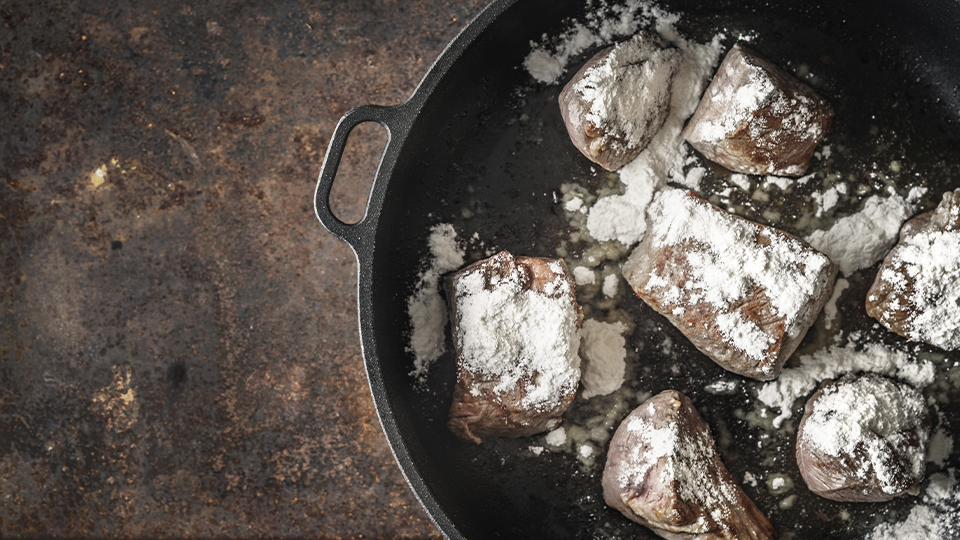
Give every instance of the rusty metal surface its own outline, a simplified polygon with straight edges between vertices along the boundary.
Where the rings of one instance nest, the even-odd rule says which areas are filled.
[[[116,537],[165,536],[382,538],[439,536],[399,474],[376,419],[363,370],[356,320],[356,264],[347,246],[324,231],[313,216],[311,196],[329,135],[343,112],[362,103],[393,104],[406,98],[445,44],[484,6],[485,1],[289,2],[137,2],[1,0],[0,5],[0,537]],[[359,218],[384,136],[378,129],[363,127],[351,140],[336,186],[334,208],[346,219]]]

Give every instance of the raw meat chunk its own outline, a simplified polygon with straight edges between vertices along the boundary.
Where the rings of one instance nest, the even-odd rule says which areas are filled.
[[[776,531],[766,517],[733,479],[721,461],[708,426],[685,395],[675,390],[667,390],[652,398],[634,410],[620,425],[611,441],[602,480],[605,502],[630,519],[648,527],[663,538],[708,540],[713,539],[759,540],[776,538]]]
[[[744,376],[762,380],[776,379],[785,362],[794,351],[830,296],[838,269],[828,258],[798,238],[776,229],[754,223],[726,212],[688,192],[680,190],[666,190],[657,193],[648,209],[646,235],[623,266],[623,275],[641,299],[664,316],[687,336],[698,349],[726,369]]]
[[[906,223],[901,230],[899,243],[886,257],[867,295],[866,308],[868,313],[894,332],[912,340],[923,341],[946,350],[960,349],[960,189],[944,194],[943,199],[934,211],[919,215]]]
[[[825,381],[807,403],[798,432],[796,455],[802,476],[812,492],[832,500],[850,502],[876,502],[887,501],[904,493],[917,494],[925,471],[925,458],[930,421],[924,397],[911,386],[871,373],[860,376],[847,375],[836,381]]]
[[[491,258],[472,264],[448,277],[445,284],[457,357],[457,379],[447,427],[460,439],[479,444],[482,436],[528,436],[555,428],[575,396],[580,377],[580,359],[578,355],[582,312],[575,298],[575,283],[571,273],[562,259],[515,257],[504,250]]]
[[[799,176],[804,174],[814,150],[829,129],[833,115],[832,107],[809,87],[752,50],[737,44],[729,51],[683,132],[684,138],[706,157],[735,172],[784,176]]]
[[[647,145],[664,123],[669,113],[673,80],[680,66],[682,54],[675,48],[666,48],[659,37],[652,33],[642,32],[629,40],[601,51],[586,63],[563,89],[559,97],[561,113],[572,142],[588,158],[608,170],[615,171],[634,159]]]

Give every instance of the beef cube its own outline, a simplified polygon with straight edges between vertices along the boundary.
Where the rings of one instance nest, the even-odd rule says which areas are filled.
[[[522,437],[553,429],[559,425],[563,414],[574,399],[580,378],[580,359],[578,355],[582,312],[575,298],[575,281],[563,260],[517,256],[503,250],[491,258],[472,264],[448,277],[445,284],[457,357],[457,378],[447,427],[460,439],[479,444],[482,436]]]
[[[776,538],[776,531],[767,518],[734,480],[720,459],[708,426],[685,395],[675,390],[667,390],[652,398],[634,410],[620,425],[611,441],[602,478],[604,498],[608,505],[618,510],[631,520],[646,526],[664,538],[708,540],[718,539],[739,540],[768,540]]]
[[[737,44],[727,54],[682,134],[690,144],[708,158],[733,171],[741,173],[786,176],[799,176],[804,174],[814,150],[829,129],[834,114],[830,105],[807,86],[752,50]]]
[[[871,373],[860,376],[847,375],[836,381],[825,381],[807,403],[797,436],[796,456],[802,476],[811,491],[828,499],[846,502],[883,502],[906,493],[917,495],[925,472],[925,457],[929,431],[930,419],[923,396],[911,386]]]
[[[878,320],[890,330],[911,340],[922,341],[946,350],[960,349],[960,189],[944,194],[942,201],[934,211],[922,214],[908,221],[901,230],[899,243],[888,253],[867,295],[866,305],[867,313]]]
[[[777,377],[783,365],[796,348],[830,296],[838,269],[826,256],[812,248],[802,240],[777,229],[757,224],[724,211],[686,191],[672,189],[658,192],[648,209],[646,235],[623,266],[623,274],[638,296],[677,327],[701,351],[727,370],[759,380],[769,380]]]
[[[627,41],[603,50],[588,61],[565,86],[559,97],[561,113],[570,138],[581,153],[607,170],[614,171],[636,158],[662,126],[669,114],[673,79],[680,67],[682,55],[678,49],[666,47],[657,35],[647,32],[642,32]]]

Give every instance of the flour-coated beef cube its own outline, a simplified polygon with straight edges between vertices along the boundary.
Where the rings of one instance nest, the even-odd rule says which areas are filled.
[[[829,129],[834,111],[814,90],[754,51],[737,44],[727,54],[683,132],[684,138],[706,157],[733,171],[741,173],[786,176],[799,176],[804,174],[816,147]]]
[[[867,313],[878,320],[890,330],[911,340],[926,342],[946,350],[960,349],[960,189],[944,194],[942,201],[934,211],[922,214],[908,221],[901,230],[899,242],[887,255],[867,295],[866,304]]]
[[[777,377],[783,365],[796,348],[831,295],[838,268],[825,256],[800,239],[774,228],[757,224],[729,213],[686,191],[673,189],[658,192],[648,209],[647,233],[623,266],[623,275],[639,297],[674,324],[701,351],[727,370],[759,380],[769,380]]]
[[[930,422],[927,406],[922,395],[911,386],[871,373],[860,376],[847,375],[836,381],[825,381],[807,403],[797,434],[796,456],[802,477],[813,493],[832,500],[847,502],[882,502],[907,493],[917,495],[925,473],[925,461]]]
[[[675,390],[667,390],[645,402],[623,420],[610,443],[602,479],[605,502],[632,520],[648,527],[663,538],[698,540],[771,540],[776,538],[776,531],[768,519],[733,479],[721,460],[708,427],[687,396]]]
[[[580,377],[580,359],[578,354],[582,313],[575,296],[575,283],[571,273],[562,259],[514,256],[505,251],[473,264],[451,275],[445,282],[457,358],[457,379],[447,426],[459,439],[479,444],[482,436],[518,437],[531,435],[555,428],[576,394]]]
[[[642,32],[629,40],[602,51],[586,62],[564,88],[559,97],[561,114],[572,142],[586,157],[608,170],[614,171],[636,158],[663,125],[669,114],[673,80],[680,66],[682,55],[678,49],[666,46],[657,35],[647,32]]]

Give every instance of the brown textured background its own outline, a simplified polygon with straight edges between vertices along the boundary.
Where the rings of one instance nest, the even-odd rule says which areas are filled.
[[[356,262],[347,246],[323,230],[313,215],[312,195],[326,145],[340,115],[363,103],[396,104],[408,96],[448,41],[485,6],[485,1],[252,2],[248,1],[138,2],[0,0],[0,429],[0,537],[93,536],[415,538],[439,536],[401,478],[377,421],[363,369],[356,320]],[[380,127],[363,125],[352,135],[333,195],[334,210],[347,220],[359,219],[385,136]]]

